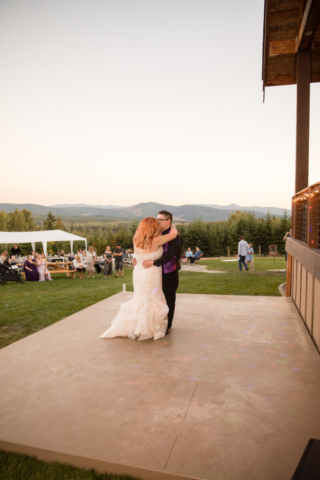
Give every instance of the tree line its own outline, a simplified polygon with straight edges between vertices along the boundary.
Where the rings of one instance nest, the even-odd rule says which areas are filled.
[[[200,219],[187,223],[176,224],[183,243],[183,251],[189,247],[193,250],[198,246],[206,257],[228,256],[228,246],[232,255],[237,255],[239,236],[242,235],[248,243],[251,242],[256,254],[261,246],[261,254],[266,256],[269,252],[269,245],[277,245],[279,254],[284,254],[284,245],[283,238],[285,234],[291,227],[291,219],[286,211],[281,217],[268,214],[263,217],[255,217],[253,214],[237,211],[230,215],[227,221],[205,222]],[[13,212],[8,213],[0,211],[0,231],[27,231],[60,229],[87,238],[88,245],[93,245],[99,255],[103,253],[108,244],[113,250],[116,244],[120,243],[123,249],[133,249],[132,239],[139,223],[135,219],[131,224],[125,225],[110,224],[86,227],[85,225],[73,225],[67,229],[61,219],[49,212],[42,225],[38,228],[30,210],[24,209],[20,211],[17,209]],[[47,247],[55,254],[61,249],[68,251],[71,245],[67,242],[51,242]],[[74,249],[83,248],[83,242],[74,242]],[[27,244],[22,247],[25,254],[30,251],[31,246]],[[37,246],[39,252],[42,247],[41,242]]]

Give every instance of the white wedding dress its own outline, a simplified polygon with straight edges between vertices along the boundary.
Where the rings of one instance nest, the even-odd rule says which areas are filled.
[[[149,268],[144,269],[142,265],[143,261],[148,259],[155,260],[161,257],[163,253],[163,249],[161,246],[156,252],[143,254],[134,254],[138,264],[134,267],[133,277],[134,295],[131,300],[121,305],[120,310],[112,322],[110,328],[99,338],[127,337],[131,339],[145,340],[153,338],[155,340],[165,337],[168,323],[168,307],[162,289],[162,268],[153,266]]]

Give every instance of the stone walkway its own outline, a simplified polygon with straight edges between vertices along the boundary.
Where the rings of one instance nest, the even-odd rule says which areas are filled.
[[[186,271],[190,272],[190,271],[194,272],[209,273],[215,273],[219,274],[228,273],[224,271],[218,271],[208,270],[206,266],[204,265],[197,264],[193,264],[187,263],[189,264],[182,264],[181,267],[181,271]]]
[[[207,295],[178,295],[173,332],[163,340],[139,342],[126,339],[99,339],[99,335],[107,328],[122,303],[132,298],[132,293],[120,293],[0,350],[0,448],[37,455],[40,459],[61,461],[105,472],[126,473],[148,480],[194,478],[212,480],[290,480],[310,437],[320,439],[320,358],[291,300],[280,297],[221,296]]]

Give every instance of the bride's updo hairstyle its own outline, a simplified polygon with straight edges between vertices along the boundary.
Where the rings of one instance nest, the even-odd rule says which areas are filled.
[[[159,235],[160,233],[158,222],[154,217],[147,217],[142,220],[139,225],[133,239],[133,242],[136,247],[146,250],[150,248],[154,237]]]

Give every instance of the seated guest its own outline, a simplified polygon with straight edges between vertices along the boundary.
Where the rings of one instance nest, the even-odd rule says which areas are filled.
[[[37,253],[36,256],[36,260],[37,268],[39,275],[39,281],[43,281],[47,280],[51,281],[52,279],[47,267],[47,263],[46,258],[44,253],[41,254],[41,255]]]
[[[6,252],[6,251],[1,254],[1,263],[8,267],[10,267],[10,262],[11,262]]]
[[[186,251],[186,257],[187,261],[189,259],[190,261],[190,259],[193,255],[193,251],[192,253],[191,248],[187,248],[189,249]]]
[[[20,256],[21,252],[20,248],[16,245],[18,244],[14,244],[14,245],[11,249],[11,254],[14,255]]]
[[[27,259],[24,263],[24,269],[27,282],[28,281],[38,281],[39,279],[39,275],[36,264],[32,259],[32,255],[30,253],[27,257]]]
[[[195,260],[199,260],[203,255],[203,254],[198,247],[196,247],[196,251],[193,257],[190,257],[190,261],[193,265]]]
[[[12,255],[10,261],[11,266],[18,264],[17,263],[17,261],[15,255]]]
[[[16,257],[13,255],[12,254],[10,261],[9,260],[11,268],[17,272],[15,273],[19,273],[20,274],[18,263]]]
[[[73,261],[74,267],[79,273],[79,277],[80,279],[84,279],[85,269],[85,267],[83,263],[80,255],[78,253]]]

